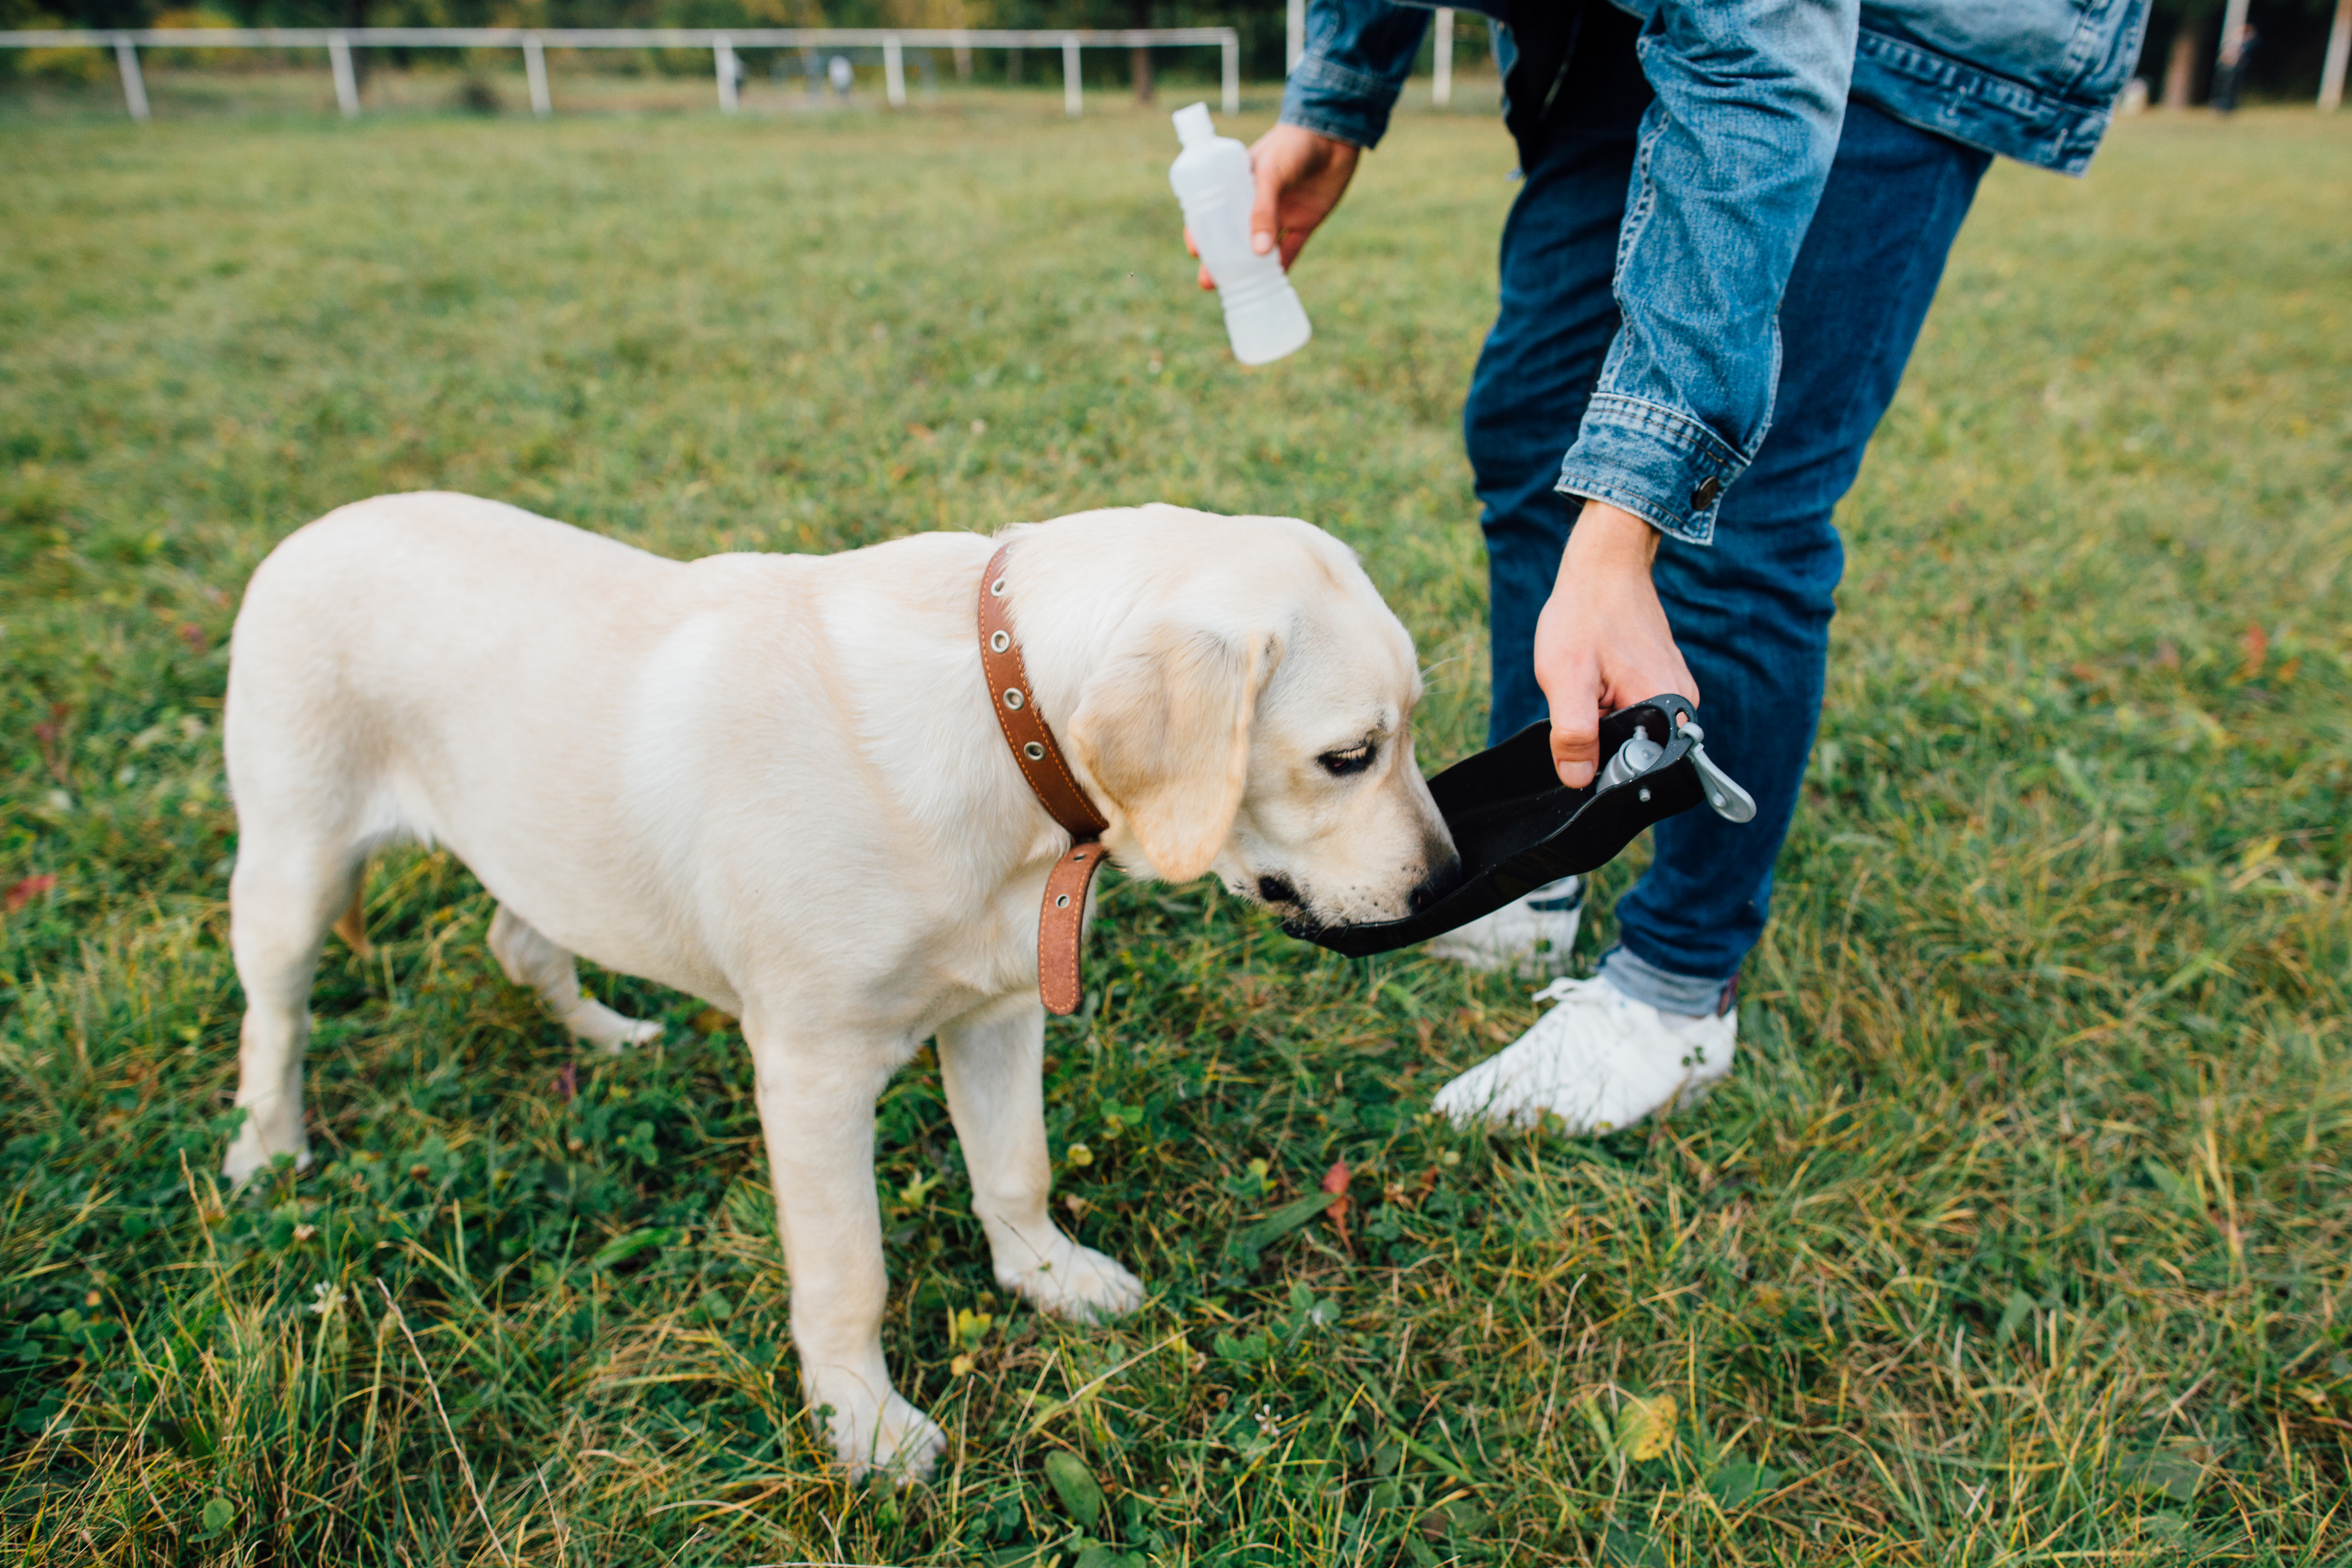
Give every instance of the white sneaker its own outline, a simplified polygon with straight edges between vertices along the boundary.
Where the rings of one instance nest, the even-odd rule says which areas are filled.
[[[1431,940],[1425,944],[1427,952],[1484,972],[1511,968],[1520,978],[1534,979],[1559,973],[1568,963],[1580,926],[1584,894],[1580,878],[1572,876],[1551,882],[1486,916]]]
[[[1461,1126],[1483,1122],[1524,1128],[1535,1125],[1547,1111],[1558,1115],[1574,1135],[1630,1126],[1670,1106],[1696,1103],[1732,1067],[1736,1046],[1736,1013],[1694,1018],[1670,1015],[1626,996],[1605,981],[1561,978],[1535,994],[1559,1003],[1513,1045],[1446,1084],[1435,1096],[1434,1107]]]

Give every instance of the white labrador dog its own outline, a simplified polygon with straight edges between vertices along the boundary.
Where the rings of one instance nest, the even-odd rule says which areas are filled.
[[[615,1050],[659,1033],[583,997],[572,956],[681,989],[742,1020],[793,1285],[791,1321],[811,1405],[832,1407],[831,1441],[846,1465],[927,1471],[945,1437],[891,1387],[879,1337],[887,1288],[873,1169],[873,1106],[888,1076],[933,1037],[998,1280],[1045,1310],[1080,1318],[1135,1308],[1144,1289],[1121,1265],[1069,1239],[1049,1216],[1036,942],[1044,879],[1071,841],[1032,795],[994,720],[974,628],[980,575],[998,542],[1013,541],[1005,579],[1036,702],[1108,827],[1104,842],[1129,874],[1183,882],[1213,869],[1234,893],[1323,923],[1401,917],[1454,874],[1452,845],[1415,765],[1409,723],[1421,687],[1411,641],[1348,549],[1309,523],[1153,508],[1085,513],[1003,534],[933,533],[828,557],[730,554],[679,564],[490,500],[423,492],[346,506],[291,535],[257,570],[236,623],[224,732],[242,841],[232,884],[234,958],[247,995],[236,1101],[247,1112],[225,1166],[240,1182],[284,1153],[308,1164],[301,1093],[309,989],[329,926],[354,901],[369,852],[404,840],[452,850],[499,901],[488,940],[499,963],[578,1037]]]

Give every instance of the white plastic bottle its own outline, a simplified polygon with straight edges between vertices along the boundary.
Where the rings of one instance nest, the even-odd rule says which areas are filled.
[[[1247,365],[1265,364],[1291,353],[1307,342],[1312,333],[1304,308],[1281,267],[1278,250],[1260,257],[1252,250],[1249,217],[1256,192],[1248,151],[1239,141],[1216,135],[1207,105],[1200,101],[1178,110],[1172,117],[1183,150],[1171,165],[1169,177],[1192,237],[1223,303],[1231,344],[1237,360]]]

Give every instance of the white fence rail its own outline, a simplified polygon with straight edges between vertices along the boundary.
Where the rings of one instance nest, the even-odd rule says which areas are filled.
[[[1221,52],[1223,113],[1239,112],[1239,34],[1230,26],[1098,30],[755,28],[553,28],[360,27],[356,28],[192,28],[0,31],[0,48],[110,48],[116,58],[127,109],[134,120],[145,122],[151,113],[137,51],[143,47],[326,49],[343,116],[356,118],[362,110],[352,51],[355,47],[512,48],[522,51],[534,112],[543,119],[553,112],[544,56],[545,48],[693,48],[711,51],[719,108],[730,114],[737,110],[738,50],[748,48],[799,49],[880,47],[888,104],[902,108],[906,101],[904,51],[907,47],[950,48],[962,59],[972,47],[1060,49],[1066,112],[1074,119],[1082,113],[1081,51],[1088,47],[1217,47]]]

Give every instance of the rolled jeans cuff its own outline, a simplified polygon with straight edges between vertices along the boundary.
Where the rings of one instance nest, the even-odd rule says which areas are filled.
[[[1673,973],[1648,963],[1620,945],[1605,953],[1599,969],[1599,977],[1629,999],[1647,1004],[1663,1013],[1685,1016],[1718,1016],[1728,1008],[1733,982]]]
[[[1560,493],[1606,502],[1640,517],[1663,532],[1697,545],[1710,544],[1724,493],[1747,466],[1747,458],[1703,424],[1662,404],[1604,392],[1591,398],[1576,442],[1564,458],[1557,489]]]

